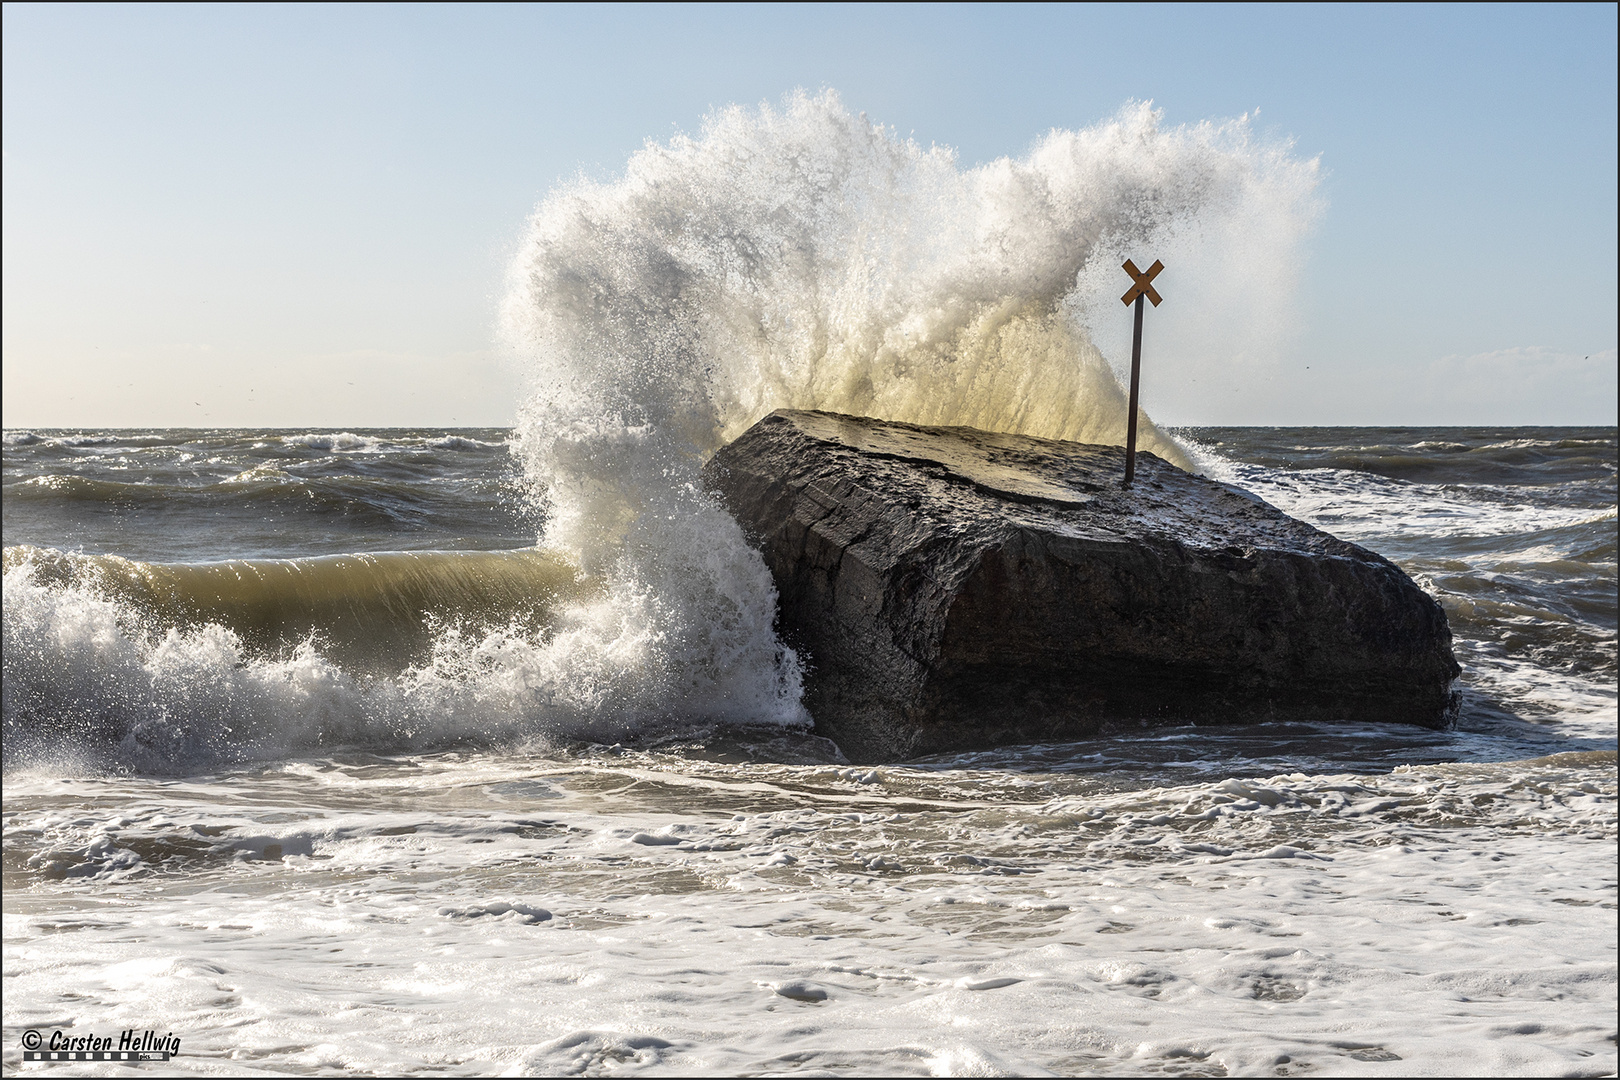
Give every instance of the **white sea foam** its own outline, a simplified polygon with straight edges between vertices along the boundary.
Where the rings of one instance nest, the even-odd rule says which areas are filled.
[[[485,441],[474,438],[447,434],[443,436],[426,439],[426,445],[434,449],[455,450],[499,449],[506,445],[505,441],[497,442]]]
[[[116,445],[125,441],[122,436],[110,434],[84,434],[82,435],[63,436],[54,441],[59,445],[78,448]]]
[[[382,441],[374,437],[356,434],[351,432],[337,433],[308,433],[292,436],[282,436],[284,446],[343,452],[375,452],[383,446]]]
[[[1200,449],[1193,452],[1200,472],[1254,492],[1288,513],[1348,540],[1376,545],[1378,541],[1407,535],[1431,538],[1506,537],[1610,520],[1616,510],[1550,506],[1533,491],[1487,485],[1423,484],[1355,470],[1339,469],[1278,470],[1229,460],[1214,452]]]
[[[157,1025],[183,1033],[192,1049],[170,1067],[205,1071],[228,1053],[237,1067],[543,1074],[665,1072],[712,1075],[845,1070],[865,1074],[1275,1073],[1280,1067],[1333,1074],[1602,1074],[1613,1071],[1615,776],[1612,751],[1531,761],[1401,768],[1388,775],[1220,774],[1192,783],[1123,791],[1085,778],[969,770],[712,765],[635,753],[543,761],[446,755],[366,763],[305,762],[218,783],[12,778],[30,809],[7,827],[55,898],[7,897],[8,1024]]]
[[[98,448],[119,446],[131,440],[125,435],[95,434],[43,435],[27,430],[14,430],[3,433],[3,445],[8,448],[23,448],[42,445],[55,448],[81,449],[94,451]]]

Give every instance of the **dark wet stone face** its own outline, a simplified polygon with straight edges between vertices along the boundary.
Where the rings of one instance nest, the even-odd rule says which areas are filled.
[[[1140,454],[1135,486],[1122,491],[1123,450],[957,428],[931,428],[823,413],[779,411],[714,455],[704,478],[759,544],[781,594],[780,633],[810,655],[806,702],[818,724],[853,760],[888,760],[959,749],[1077,737],[1144,724],[1249,723],[1265,719],[1381,721],[1443,727],[1454,711],[1451,683],[1458,673],[1445,616],[1439,605],[1387,559],[1298,521],[1241,489],[1194,476],[1150,454]]]

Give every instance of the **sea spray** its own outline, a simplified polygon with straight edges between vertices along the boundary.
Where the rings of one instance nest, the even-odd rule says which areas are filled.
[[[1309,212],[1316,167],[1251,139],[1245,122],[1167,129],[1145,104],[1084,132],[1050,132],[1027,156],[963,170],[949,149],[923,147],[848,111],[832,91],[790,96],[782,108],[727,108],[710,116],[701,135],[646,146],[613,182],[578,181],[542,203],[512,269],[503,325],[534,386],[518,425],[516,445],[547,521],[544,540],[615,583],[603,606],[635,608],[636,616],[597,619],[636,635],[636,663],[622,669],[643,709],[740,721],[794,722],[800,662],[772,634],[775,588],[743,535],[697,483],[706,456],[775,408],[815,409],[1103,443],[1123,441],[1127,406],[1118,381],[1085,332],[1084,271],[1130,244],[1223,242],[1276,247],[1267,263],[1286,265]],[[1144,417],[1141,446],[1190,468],[1185,451]],[[590,642],[580,659],[619,647],[611,636]]]
[[[924,148],[848,111],[833,93],[792,95],[781,108],[721,109],[698,135],[646,146],[613,182],[568,184],[538,207],[512,269],[502,328],[533,383],[513,439],[525,489],[544,519],[542,546],[598,584],[550,606],[543,621],[493,606],[474,617],[439,617],[431,640],[383,671],[347,659],[369,637],[312,619],[306,631],[261,640],[245,611],[177,617],[103,581],[53,578],[42,556],[6,560],[5,762],[66,760],[66,745],[144,772],[180,771],[349,743],[384,750],[539,740],[617,739],[724,724],[803,728],[802,659],[776,637],[774,584],[746,537],[697,482],[706,455],[776,407],[811,408],[1105,443],[1123,438],[1125,398],[1086,326],[1118,308],[1111,281],[1121,252],[1152,246],[1186,265],[1224,266],[1234,279],[1219,296],[1243,295],[1252,266],[1287,267],[1310,207],[1315,167],[1251,136],[1245,121],[1170,129],[1144,104],[1088,130],[1050,132],[1026,156],[963,169],[948,148]],[[243,466],[196,486],[206,462],[238,456],[206,441],[108,435],[8,436],[8,453],[34,449],[54,462],[36,486],[7,490],[28,508],[79,506],[139,514],[146,543],[168,531],[157,523],[229,511],[241,535],[268,542],[260,520],[298,506],[301,543],[331,545],[362,524],[367,537],[428,522],[448,535],[472,535],[501,508],[471,483],[441,520],[391,462],[403,454],[415,469],[441,470],[449,455],[500,452],[491,442],[345,432],[282,433],[242,455]],[[1185,465],[1185,450],[1145,419],[1141,445]],[[101,471],[75,461],[79,452],[129,457],[128,468]],[[213,576],[217,571],[140,572],[153,580]],[[129,484],[162,460],[166,483]],[[237,558],[255,552],[231,548],[202,558]]]

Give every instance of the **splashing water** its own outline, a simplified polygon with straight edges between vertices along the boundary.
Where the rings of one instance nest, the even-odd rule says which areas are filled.
[[[1266,246],[1266,265],[1290,265],[1301,222],[1311,215],[1316,167],[1251,139],[1246,122],[1165,129],[1148,105],[1135,105],[1094,129],[1051,132],[1025,157],[962,170],[951,150],[922,147],[847,111],[831,91],[791,96],[781,109],[726,108],[710,117],[701,135],[645,147],[615,183],[580,181],[548,198],[532,218],[503,310],[504,329],[535,384],[520,421],[517,442],[534,495],[548,514],[545,540],[616,583],[601,604],[637,613],[605,624],[657,628],[633,666],[646,699],[674,711],[791,723],[798,715],[799,660],[773,636],[775,588],[740,531],[700,488],[697,471],[708,454],[777,408],[821,409],[933,425],[958,425],[1099,443],[1123,442],[1127,406],[1118,382],[1083,328],[1094,268],[1130,245],[1207,238]],[[1140,445],[1190,468],[1183,448],[1143,417]]]
[[[533,385],[512,443],[524,473],[516,481],[544,516],[545,588],[560,590],[541,620],[519,615],[499,581],[530,581],[534,559],[516,552],[472,560],[488,589],[429,611],[442,617],[430,648],[391,649],[386,640],[463,577],[467,558],[421,553],[362,567],[352,560],[176,567],[106,563],[129,581],[114,589],[102,563],[10,550],[6,565],[7,731],[55,731],[112,748],[122,762],[157,771],[346,742],[382,749],[484,743],[491,739],[617,739],[724,724],[803,728],[802,661],[775,636],[776,591],[763,561],[697,478],[706,455],[776,408],[808,408],[1096,442],[1123,440],[1126,398],[1085,327],[1100,302],[1117,322],[1119,253],[1152,247],[1189,265],[1229,263],[1227,291],[1188,292],[1189,314],[1203,320],[1208,298],[1243,292],[1242,266],[1286,267],[1312,205],[1316,166],[1252,139],[1246,121],[1170,129],[1144,104],[1090,130],[1050,132],[1027,156],[963,170],[948,149],[921,147],[851,113],[830,93],[791,96],[782,108],[726,109],[712,115],[700,136],[645,147],[613,183],[577,182],[552,194],[532,217],[503,308],[503,329]],[[45,455],[49,473],[7,492],[24,507],[136,504],[161,518],[171,501],[258,524],[269,507],[305,503],[327,515],[300,542],[335,542],[327,521],[354,516],[360,499],[380,528],[423,516],[422,492],[399,477],[394,458],[439,471],[455,453],[477,459],[496,443],[310,431],[238,446],[223,432],[198,441],[19,437],[11,453]],[[1140,445],[1187,467],[1186,450],[1144,418]],[[492,502],[468,487],[455,528],[478,533]],[[132,583],[165,581],[199,618],[181,618]],[[80,453],[163,473],[132,486],[128,470],[96,471]],[[241,463],[197,489],[197,467],[228,458]],[[343,657],[361,646],[387,653],[361,673]],[[350,598],[338,624],[311,590]],[[25,740],[8,739],[8,763]]]

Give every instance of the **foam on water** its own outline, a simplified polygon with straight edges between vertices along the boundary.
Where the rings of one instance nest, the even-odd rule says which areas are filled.
[[[1479,723],[1505,706],[1513,715],[1556,718],[1557,731],[1570,738],[1612,740],[1616,727],[1615,527],[1613,437],[1489,440],[1477,436],[1462,440],[1423,440],[1409,444],[1313,446],[1303,456],[1354,461],[1361,468],[1286,468],[1232,459],[1189,439],[1189,445],[1202,470],[1218,479],[1240,485],[1305,521],[1397,559],[1445,607],[1462,665],[1464,708]],[[1400,477],[1411,473],[1445,480],[1434,484]],[[1530,460],[1512,452],[1538,450]]]
[[[376,451],[382,448],[379,440],[349,432],[337,433],[310,433],[294,436],[283,436],[283,442],[287,445],[342,452],[355,452]]]
[[[1615,791],[1612,750],[1521,762],[1401,767],[1388,774],[1256,775],[1194,768],[1184,781],[1147,787],[1112,776],[1020,770],[1017,755],[964,768],[730,764],[600,749],[549,761],[454,755],[298,762],[235,778],[237,784],[13,778],[37,809],[11,830],[53,898],[8,898],[8,1022],[47,1028],[63,1015],[172,1027],[192,1042],[179,1067],[204,1068],[223,1054],[237,1067],[569,1075],[602,1073],[751,1074],[804,1070],[914,1075],[1187,1074],[1602,1074],[1612,1071]]]

